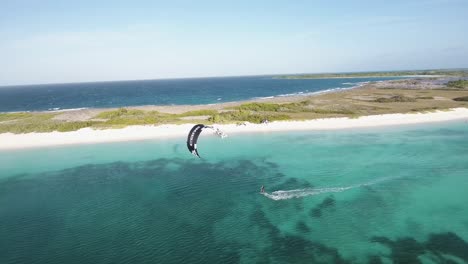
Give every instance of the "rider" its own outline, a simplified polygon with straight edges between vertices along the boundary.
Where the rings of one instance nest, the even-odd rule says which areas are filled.
[[[261,193],[264,193],[265,192],[264,187],[262,184],[261,189]]]

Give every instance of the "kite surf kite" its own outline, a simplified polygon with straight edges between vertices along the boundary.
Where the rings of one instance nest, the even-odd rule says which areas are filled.
[[[220,137],[223,138],[227,137],[227,135],[219,129],[212,126],[207,126],[203,124],[198,124],[193,127],[192,128],[189,133],[187,139],[187,147],[189,151],[190,152],[194,155],[200,158],[201,158],[198,152],[197,146],[197,142],[200,135],[202,131],[206,128],[213,129],[215,134]]]

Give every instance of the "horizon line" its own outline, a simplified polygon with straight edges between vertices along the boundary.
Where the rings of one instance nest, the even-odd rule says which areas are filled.
[[[0,85],[0,88],[11,87],[33,86],[56,85],[83,84],[99,83],[122,82],[146,81],[167,80],[201,79],[224,78],[256,77],[267,76],[297,75],[307,75],[330,74],[342,74],[365,73],[373,73],[394,72],[417,71],[433,71],[437,70],[441,71],[460,70],[468,70],[468,68],[462,67],[456,68],[440,68],[418,69],[387,70],[358,71],[352,71],[330,72],[310,72],[288,73],[264,74],[230,75],[206,76],[201,76],[166,78],[135,79],[106,80],[90,81],[63,82],[28,83],[24,84],[12,84]]]

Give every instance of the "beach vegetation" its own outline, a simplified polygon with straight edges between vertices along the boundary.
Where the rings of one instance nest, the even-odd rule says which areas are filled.
[[[359,119],[361,116],[362,115],[354,114],[347,117],[350,119]]]
[[[185,112],[181,114],[176,115],[180,117],[195,116],[210,116],[214,115],[218,113],[218,111],[209,109],[205,109],[203,110],[197,110]]]
[[[140,110],[133,109],[119,108],[120,109],[109,111],[105,111],[98,114],[95,118],[104,119],[111,119],[120,117],[125,116],[138,116],[144,114],[144,111]]]
[[[134,109],[119,108],[119,109],[111,111],[102,112],[98,114],[95,118],[103,119],[107,119],[106,121],[96,124],[99,127],[122,127],[132,125],[146,125],[166,123],[170,123],[177,120],[177,116],[173,114],[161,113],[157,111],[146,111]]]
[[[250,103],[242,104],[239,106],[233,107],[233,109],[242,110],[242,111],[269,112],[299,112],[306,111],[310,110],[306,107],[310,102],[308,101],[300,101],[302,102],[285,103],[281,104],[271,103],[262,103],[254,102]]]
[[[53,120],[53,117],[57,115],[54,113],[32,113],[26,112],[24,113],[14,113],[0,114],[5,122],[0,122],[0,133],[4,133],[8,132],[15,133],[40,132],[44,132],[55,131],[50,129],[56,128],[56,126],[60,121]]]
[[[269,103],[262,103],[252,102],[254,103],[250,103],[242,104],[239,106],[233,108],[242,111],[257,111],[255,112],[262,111],[267,111],[274,112],[278,111],[281,107],[279,104]]]
[[[326,109],[314,108],[309,111],[312,112],[316,114],[331,115],[335,114],[342,115],[354,115],[355,113],[355,112],[350,110],[344,109]]]
[[[27,112],[20,112],[16,113],[0,113],[0,122],[14,120],[28,118],[32,116],[34,114]]]
[[[21,122],[13,122],[5,124],[0,125],[0,133],[4,133],[8,132],[15,133],[45,132],[59,131],[61,132],[74,131],[83,128],[92,126],[96,122],[90,121],[81,121],[67,122],[49,119],[33,118],[30,120],[21,120]]]
[[[70,121],[58,120],[52,118],[58,114],[54,113],[33,113],[23,116],[19,115],[15,115],[16,119],[11,119],[11,116],[8,117],[10,121],[8,122],[0,123],[0,133],[8,132],[17,133],[44,132],[61,131],[59,132],[73,131],[88,127],[100,129],[109,128],[119,128],[131,125],[148,125],[170,123],[177,123],[179,120],[177,116],[178,115],[162,113],[155,111],[145,111],[121,108],[116,110],[102,112],[93,118],[105,119],[103,120]],[[25,118],[18,119],[20,116]]]
[[[431,107],[417,108],[410,109],[411,112],[422,113],[430,113],[435,112],[440,110],[444,110],[436,106]]]
[[[409,97],[402,95],[394,95],[396,96],[386,97],[381,97],[376,99],[375,102],[384,103],[401,102],[416,102],[416,99],[411,97]]]
[[[251,103],[243,104],[239,106],[232,108],[241,111],[266,112],[274,112],[297,113],[306,113],[327,114],[331,114],[350,115],[355,113],[349,110],[343,109],[327,109],[317,108],[312,106],[310,101],[306,100],[304,101],[296,102],[279,104],[269,103]]]
[[[100,126],[117,126],[140,125],[150,125],[176,122],[174,121],[178,120],[177,116],[173,114],[161,113],[157,111],[128,110],[122,114],[117,115],[110,118]]]
[[[450,88],[460,89],[464,89],[468,88],[468,80],[459,80],[455,81],[450,81],[445,85]]]
[[[53,129],[53,131],[65,132],[71,131],[75,131],[84,128],[93,126],[97,122],[89,121],[75,121],[73,122],[64,122],[56,123],[56,125],[51,127],[50,129]]]
[[[198,110],[190,111],[179,114],[162,113],[157,111],[147,111],[131,109],[121,108],[116,110],[110,111],[102,112],[94,117],[101,119],[108,119],[97,126],[104,127],[108,126],[113,127],[123,127],[131,125],[150,125],[168,123],[177,123],[181,122],[180,117],[197,116],[212,116],[218,113],[216,110]]]
[[[223,112],[212,116],[207,120],[212,123],[236,123],[241,122],[260,123],[265,120],[272,121],[288,120],[291,119],[290,116],[284,114],[264,113],[260,113],[243,110],[239,110],[237,111],[233,111]]]

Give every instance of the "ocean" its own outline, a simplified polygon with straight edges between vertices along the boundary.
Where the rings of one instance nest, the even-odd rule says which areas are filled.
[[[0,112],[31,111],[50,111],[83,108],[103,108],[148,105],[163,105],[210,104],[276,96],[301,95],[337,89],[346,89],[366,82],[396,79],[401,79],[401,77],[387,78],[341,78],[319,79],[282,79],[271,76],[255,76],[253,77],[231,77],[149,80],[59,84],[30,85],[22,86],[6,86],[0,87]]]
[[[299,263],[468,263],[468,257],[468,124],[464,122],[446,123],[333,131],[234,134],[224,139],[203,133],[197,145],[203,159],[196,158],[187,151],[184,138],[46,148],[0,152],[0,263]],[[263,184],[267,194],[258,192]]]

